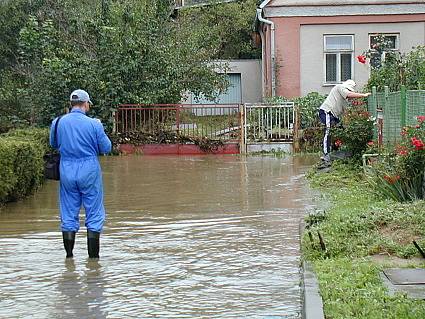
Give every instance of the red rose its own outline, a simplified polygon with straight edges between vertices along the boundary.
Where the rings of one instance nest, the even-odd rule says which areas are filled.
[[[366,62],[366,57],[362,55],[361,55],[357,56],[358,63],[359,62],[363,64],[367,63]]]
[[[425,116],[417,116],[418,121],[421,123],[425,121]]]

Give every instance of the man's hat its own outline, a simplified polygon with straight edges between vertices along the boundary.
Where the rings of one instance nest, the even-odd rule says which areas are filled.
[[[92,105],[93,104],[90,99],[89,94],[85,91],[80,89],[76,89],[78,90],[73,91],[70,96],[70,101],[73,102],[87,102]]]
[[[354,81],[350,79],[342,83],[342,85],[346,88],[351,91],[354,91],[354,88],[356,85],[355,81]]]

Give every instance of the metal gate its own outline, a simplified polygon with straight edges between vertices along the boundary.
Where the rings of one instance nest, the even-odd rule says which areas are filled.
[[[243,141],[245,149],[249,144],[272,143],[292,143],[297,133],[297,116],[295,110],[295,106],[293,102],[285,102],[277,105],[263,104],[245,104],[243,109],[244,111],[244,124]]]
[[[281,144],[292,144],[297,138],[298,116],[293,102],[286,102],[277,105],[257,104],[233,104],[199,105],[170,104],[164,105],[120,105],[114,116],[114,132],[119,133],[142,132],[154,135],[160,132],[173,131],[183,136],[200,137],[205,137],[222,140],[228,142],[239,142],[241,153],[247,152],[247,146],[251,144],[267,144],[271,146]]]

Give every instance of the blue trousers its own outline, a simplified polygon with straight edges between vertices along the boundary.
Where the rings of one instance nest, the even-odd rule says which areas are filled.
[[[97,157],[89,157],[85,159],[71,160],[61,159],[60,168],[60,191],[59,193],[60,205],[61,227],[62,231],[69,231],[78,232],[79,228],[79,214],[82,204],[85,209],[85,225],[87,229],[96,232],[101,232],[105,219],[105,211],[103,203],[103,186],[101,169]]]
[[[321,123],[325,125],[324,130],[324,136],[322,146],[323,144],[323,152],[325,156],[330,153],[331,149],[331,140],[330,131],[331,127],[339,123],[341,121],[330,112],[325,112],[324,110],[320,109],[319,110],[319,118]]]

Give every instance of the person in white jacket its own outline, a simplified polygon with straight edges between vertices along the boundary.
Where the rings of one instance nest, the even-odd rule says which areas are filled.
[[[323,146],[323,155],[322,159],[324,162],[325,166],[330,166],[331,162],[330,158],[331,140],[330,131],[331,127],[339,123],[341,118],[349,104],[348,99],[351,98],[360,98],[369,96],[371,93],[358,93],[353,90],[356,85],[355,81],[350,79],[333,87],[329,94],[319,109],[319,114],[320,122],[325,125],[324,129]]]

